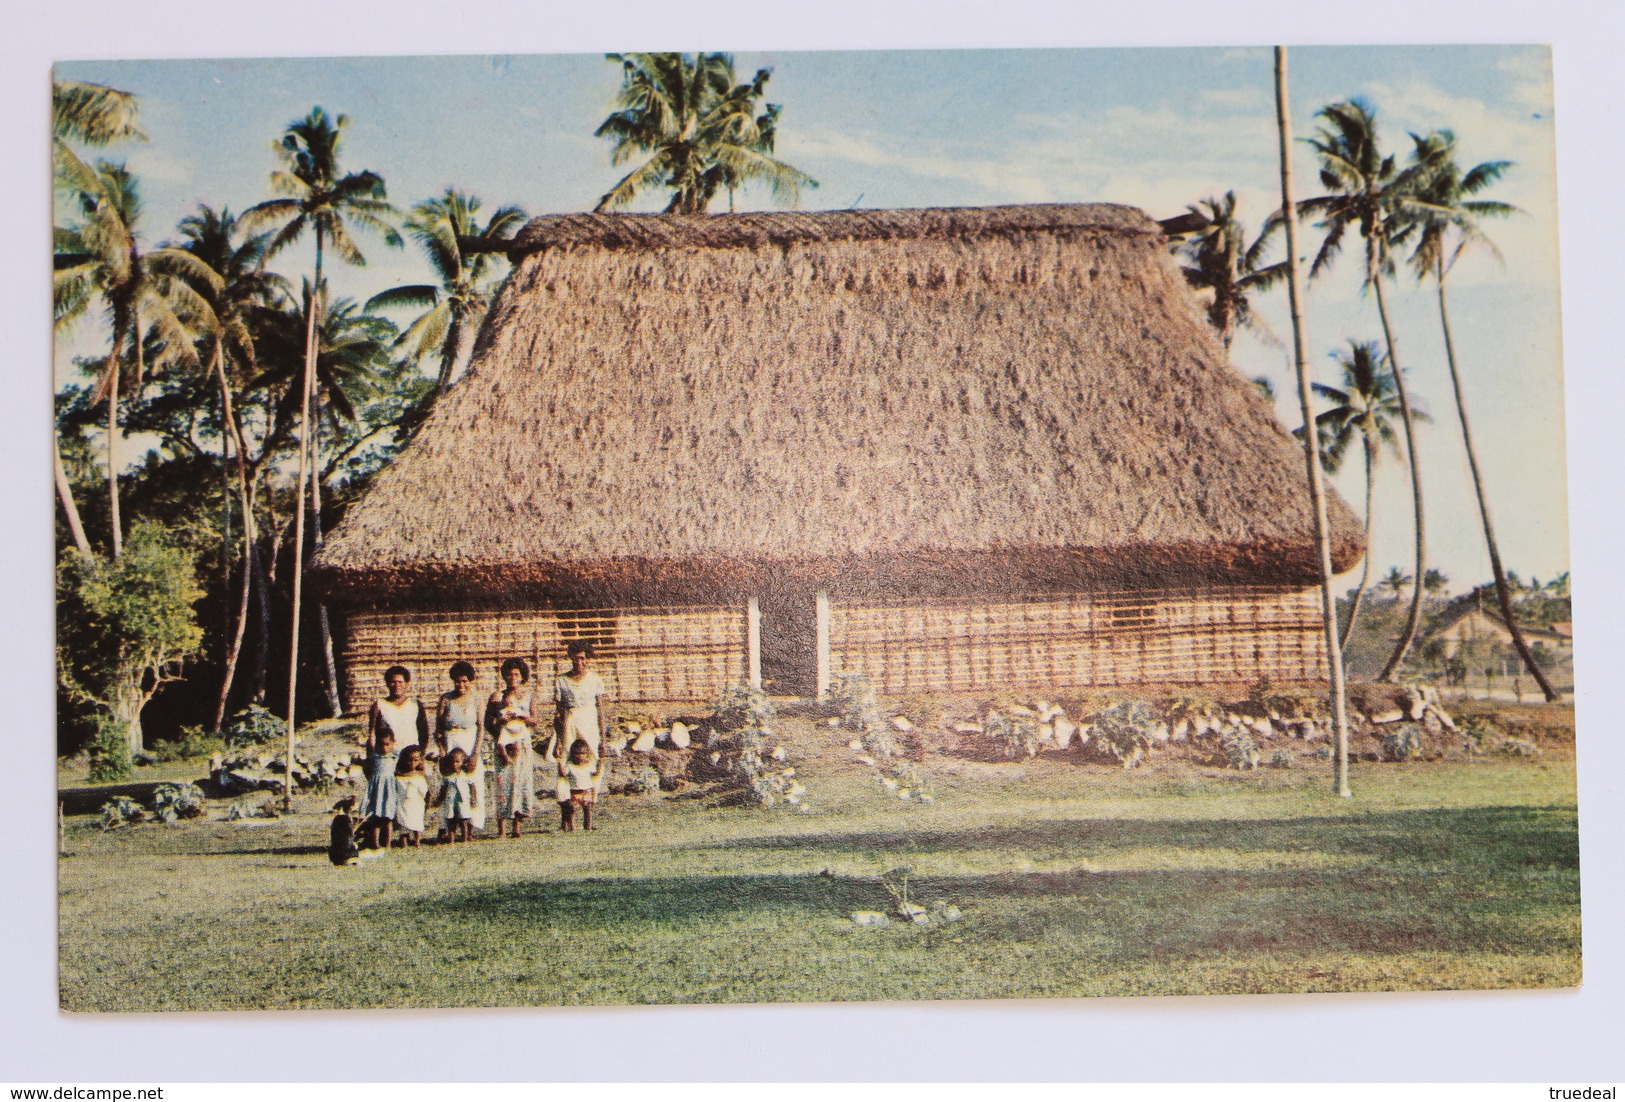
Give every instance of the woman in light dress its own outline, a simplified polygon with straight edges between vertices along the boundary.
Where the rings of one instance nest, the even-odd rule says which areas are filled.
[[[392,824],[399,809],[394,773],[398,753],[409,746],[427,746],[428,727],[424,710],[417,698],[407,696],[412,675],[406,667],[394,664],[384,672],[387,696],[375,701],[369,713],[366,738],[368,784],[363,806],[366,838],[373,848],[388,849]]]
[[[485,791],[484,766],[485,739],[482,728],[482,703],[471,688],[477,672],[469,662],[459,661],[449,669],[453,690],[440,696],[435,719],[435,738],[440,755],[443,760],[455,749],[463,750],[464,760],[459,768],[467,775],[472,801],[464,820],[475,830],[483,830],[487,803]]]
[[[532,815],[536,809],[533,742],[536,726],[533,688],[528,685],[530,670],[521,658],[510,658],[501,663],[500,674],[505,687],[493,693],[487,703],[485,728],[493,743],[495,793],[492,808],[497,825],[497,837],[503,837],[504,821],[511,822],[511,838],[521,837],[521,823]]]
[[[568,644],[567,651],[571,664],[570,671],[556,679],[554,692],[555,712],[555,740],[552,758],[563,761],[577,739],[585,741],[596,759],[601,753],[600,700],[607,695],[607,687],[599,675],[590,668],[595,654],[590,642],[578,640]]]

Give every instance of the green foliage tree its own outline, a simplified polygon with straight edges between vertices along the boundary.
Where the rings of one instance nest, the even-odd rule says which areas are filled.
[[[727,190],[731,211],[736,190],[747,183],[765,184],[776,198],[794,204],[803,188],[817,187],[816,180],[773,156],[781,107],[770,103],[756,114],[772,70],[760,68],[749,82],[736,81],[732,56],[725,53],[632,53],[605,55],[621,67],[622,83],[615,100],[616,109],[594,133],[614,142],[611,164],[620,165],[643,155],[649,158],[619,181],[594,207],[599,211],[624,208],[646,189],[665,188],[671,193],[666,213],[704,214],[719,191]]]
[[[413,307],[425,310],[399,336],[399,344],[409,350],[415,363],[438,356],[439,371],[434,393],[438,396],[449,386],[456,366],[479,327],[498,281],[496,275],[506,263],[502,254],[467,249],[467,240],[478,237],[489,241],[510,240],[527,217],[521,209],[510,205],[497,209],[481,228],[476,217],[481,205],[480,199],[451,187],[443,196],[416,204],[406,222],[407,231],[418,241],[429,261],[437,283],[399,286],[368,299],[366,310]]]
[[[114,776],[128,769],[130,753],[143,749],[141,710],[163,686],[180,678],[182,662],[196,652],[203,638],[192,606],[202,595],[192,557],[158,522],[142,521],[133,526],[123,555],[111,560],[72,549],[64,552],[58,566],[58,614],[57,667],[60,686],[71,700],[95,709],[103,734],[95,751],[100,776]],[[108,736],[122,736],[122,751],[109,743]]]

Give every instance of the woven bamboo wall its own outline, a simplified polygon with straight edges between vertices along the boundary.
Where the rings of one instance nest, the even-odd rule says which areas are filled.
[[[489,693],[498,686],[498,665],[508,657],[523,657],[531,666],[534,680],[545,683],[567,667],[563,649],[570,640],[590,639],[598,656],[594,666],[617,701],[694,701],[714,699],[719,690],[745,679],[747,659],[747,610],[743,604],[736,607],[687,607],[679,609],[535,609],[428,612],[355,611],[347,616],[343,657],[346,710],[354,715],[383,693],[383,671],[397,662],[414,672],[413,692],[427,699],[451,687],[446,672],[458,659],[470,662],[477,670],[476,690]]]
[[[947,599],[859,607],[834,604],[831,610],[831,669],[836,673],[864,672],[878,692],[941,691],[984,691],[1006,688],[1102,687],[1150,683],[1183,684],[1253,681],[1266,674],[1275,681],[1313,680],[1327,677],[1318,595],[1314,590],[1232,588],[1208,591],[1112,593],[1050,597],[1008,603]]]

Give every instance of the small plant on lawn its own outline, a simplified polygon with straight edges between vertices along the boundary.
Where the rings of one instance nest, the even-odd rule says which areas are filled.
[[[930,804],[935,802],[935,796],[928,779],[918,767],[901,756],[898,742],[880,709],[878,699],[865,675],[858,673],[837,676],[831,699],[839,712],[839,726],[858,735],[850,744],[860,762],[873,769],[876,782],[889,795],[901,800]]]
[[[881,884],[894,901],[895,913],[911,921],[925,921],[926,909],[910,900],[909,887],[915,871],[910,867],[901,866],[883,873],[879,878]]]
[[[1142,700],[1130,700],[1109,707],[1100,713],[1095,722],[1092,745],[1127,769],[1140,765],[1152,746],[1154,733],[1161,719],[1152,705]]]
[[[1256,770],[1261,762],[1261,754],[1253,735],[1243,727],[1237,727],[1226,731],[1221,735],[1220,746],[1229,768],[1240,770]]]
[[[1273,752],[1267,763],[1270,768],[1281,769],[1291,769],[1295,763],[1295,754],[1289,750],[1281,749]]]
[[[126,796],[117,796],[105,803],[101,810],[101,830],[110,830],[130,824],[145,821],[148,817],[147,811],[135,800]]]
[[[808,810],[803,800],[807,789],[796,777],[796,769],[785,765],[785,755],[771,727],[777,713],[769,697],[759,689],[742,684],[724,692],[714,705],[712,720],[716,730],[710,743],[721,764],[740,782],[744,802],[754,807],[769,808],[781,804]]]
[[[153,814],[165,823],[172,823],[181,819],[200,818],[206,813],[208,802],[203,792],[195,784],[183,783],[160,783],[153,793]]]
[[[1425,753],[1422,728],[1416,723],[1406,723],[1395,726],[1383,733],[1382,740],[1383,759],[1392,762],[1402,762],[1420,759]]]

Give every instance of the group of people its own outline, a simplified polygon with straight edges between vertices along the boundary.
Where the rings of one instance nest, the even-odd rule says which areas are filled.
[[[589,642],[572,642],[567,649],[571,669],[556,679],[550,701],[540,698],[527,663],[518,657],[506,659],[499,668],[502,686],[482,702],[472,688],[477,670],[464,660],[449,668],[452,690],[440,696],[432,715],[410,691],[411,673],[405,666],[393,665],[383,674],[388,694],[373,704],[367,721],[365,770],[368,782],[362,808],[362,845],[387,850],[394,839],[404,846],[420,846],[431,808],[439,810],[439,839],[450,842],[467,841],[494,818],[497,837],[520,838],[523,824],[537,813],[537,782],[559,802],[561,830],[594,829],[593,810],[605,767],[598,707],[608,688],[591,666],[595,654]],[[553,719],[547,731],[542,726],[550,703]]]

